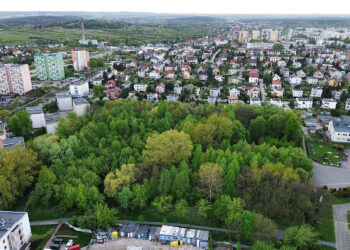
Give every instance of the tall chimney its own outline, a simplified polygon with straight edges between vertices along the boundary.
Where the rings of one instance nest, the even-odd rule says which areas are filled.
[[[83,18],[81,18],[81,22],[82,36],[82,40],[85,41],[85,36],[84,23]]]

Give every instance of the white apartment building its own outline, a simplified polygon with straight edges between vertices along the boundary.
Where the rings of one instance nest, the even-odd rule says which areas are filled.
[[[26,111],[30,114],[30,118],[32,121],[32,125],[34,129],[37,129],[46,127],[46,122],[42,106],[37,106],[33,107],[26,107]]]
[[[56,94],[57,104],[60,112],[61,111],[68,111],[73,109],[72,102],[72,96],[68,93],[58,93]]]
[[[85,115],[88,111],[90,107],[90,105],[88,101],[84,98],[73,99],[73,109],[75,113],[79,116]]]
[[[313,104],[313,100],[310,98],[296,98],[294,102],[294,104],[295,108],[300,109],[311,109]]]
[[[18,64],[0,64],[0,95],[18,94],[22,95],[32,90],[32,85],[29,68],[27,64],[20,65]]]
[[[310,85],[317,85],[318,83],[318,79],[314,77],[307,77],[307,78],[306,82]]]
[[[134,84],[134,90],[137,92],[146,92],[148,85],[149,84]]]
[[[350,141],[350,124],[347,123],[343,121],[330,121],[328,127],[328,134],[332,142],[338,142],[349,143]]]
[[[0,250],[28,250],[30,247],[30,243],[28,242],[32,234],[29,221],[28,213],[24,212],[0,211]]]
[[[292,93],[293,97],[302,97],[303,95],[303,90],[296,89],[292,89]]]
[[[69,86],[70,92],[70,94],[74,97],[83,97],[83,96],[88,94],[89,92],[89,86],[88,82],[75,82]]]
[[[75,49],[77,50],[72,50],[72,58],[74,70],[79,71],[81,71],[87,68],[88,68],[88,63],[90,59],[89,55],[89,51],[88,51],[84,49]]]
[[[310,97],[313,98],[321,98],[323,90],[324,89],[318,88],[312,88],[311,90]]]
[[[321,109],[332,110],[336,109],[337,101],[333,99],[323,98],[321,104]]]
[[[210,91],[210,96],[213,97],[218,97],[220,94],[220,89],[218,88],[211,88]]]

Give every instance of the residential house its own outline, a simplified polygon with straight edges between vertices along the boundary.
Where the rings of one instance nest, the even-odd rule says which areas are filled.
[[[284,93],[284,88],[274,88],[272,91],[272,96],[277,97],[283,97]]]
[[[317,79],[323,79],[324,78],[324,74],[319,70],[318,70],[313,73],[313,77]]]
[[[312,77],[307,77],[307,78],[306,82],[310,85],[314,85],[314,86],[318,84],[318,78]]]
[[[333,99],[323,98],[321,104],[321,109],[328,110],[334,110],[336,109],[337,101]]]
[[[110,100],[114,100],[119,98],[122,91],[119,87],[115,87],[117,88],[107,89],[106,91],[106,95]]]
[[[295,108],[300,109],[311,109],[313,104],[313,100],[310,98],[296,98],[294,102],[294,104]]]
[[[154,103],[158,102],[158,94],[156,93],[147,93],[147,100],[150,102]]]
[[[350,98],[347,98],[345,105],[345,109],[346,111],[350,111]]]
[[[170,102],[177,102],[179,98],[180,97],[176,94],[169,94],[171,95],[167,95],[167,101]]]
[[[146,92],[148,85],[149,84],[136,83],[138,84],[134,84],[134,90],[137,92]]]
[[[328,81],[328,85],[332,87],[336,87],[340,85],[342,83],[340,82],[336,79],[334,78],[330,78]]]
[[[174,79],[175,77],[175,72],[172,70],[167,70],[169,71],[165,71],[164,74],[165,79],[169,79],[167,80],[171,79]]]
[[[303,95],[303,90],[297,89],[292,89],[292,93],[293,97],[302,97]]]
[[[149,73],[149,77],[153,79],[160,79],[161,75],[159,70],[156,69],[154,70]]]
[[[156,93],[161,94],[165,92],[165,85],[162,83],[161,83],[157,85],[156,88]]]
[[[189,71],[183,71],[182,75],[183,77],[183,79],[187,80],[191,78],[191,75]]]
[[[257,98],[258,98],[260,93],[260,89],[256,87],[251,87],[253,88],[249,88],[247,93],[250,98],[250,99]]]
[[[339,90],[332,90],[331,93],[332,93],[332,97],[336,100],[340,100],[341,94],[342,96],[343,91]]]
[[[323,91],[323,89],[321,88],[312,88],[311,90],[310,97],[315,98],[321,98]]]
[[[220,94],[220,88],[211,88],[210,91],[210,96],[213,97],[218,97]]]
[[[229,93],[230,97],[232,95],[240,96],[240,90],[239,90],[236,88],[233,87],[229,89]]]
[[[258,97],[254,97],[250,99],[250,105],[257,105],[261,106],[261,102],[259,98]]]
[[[282,103],[281,99],[277,98],[271,98],[270,101],[270,105],[271,105],[275,106],[279,108],[283,107],[283,101]]]
[[[293,86],[300,85],[302,81],[301,77],[300,77],[296,75],[291,75],[289,78],[289,82],[291,86]]]
[[[259,74],[257,69],[250,69],[249,78],[249,83],[254,84],[258,84],[259,78]]]
[[[305,78],[307,75],[303,70],[299,70],[296,74],[297,76],[301,78]]]

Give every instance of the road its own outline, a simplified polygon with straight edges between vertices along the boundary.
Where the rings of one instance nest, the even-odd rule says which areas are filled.
[[[211,63],[214,63],[215,59],[217,55],[221,50],[222,49],[218,49],[213,55],[210,60]]]
[[[325,166],[314,162],[313,177],[313,184],[320,187],[327,186],[328,188],[332,188],[349,187],[350,185],[350,170],[348,169],[341,168],[337,167]]]
[[[350,248],[350,232],[347,219],[347,214],[349,210],[350,212],[350,203],[346,204],[333,205],[333,211],[334,225],[336,237],[336,249],[339,250],[349,250]]]
[[[265,92],[265,88],[263,82],[264,81],[260,81],[259,85],[260,83],[260,89],[262,101],[263,104],[265,101],[266,93]]]

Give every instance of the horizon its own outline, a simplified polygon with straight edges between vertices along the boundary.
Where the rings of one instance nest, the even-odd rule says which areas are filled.
[[[180,0],[175,3],[173,2],[167,3],[160,0],[152,0],[146,1],[137,0],[131,5],[125,1],[117,4],[111,0],[102,0],[98,4],[91,2],[73,1],[64,0],[51,4],[48,8],[44,0],[36,0],[29,2],[25,0],[19,0],[19,4],[14,5],[7,1],[3,3],[0,12],[30,12],[34,11],[49,12],[104,12],[108,13],[119,12],[144,13],[169,14],[188,14],[217,15],[235,15],[246,14],[251,15],[258,14],[271,15],[269,14],[288,15],[302,14],[311,15],[350,15],[347,10],[350,5],[347,1],[343,0],[337,1],[337,4],[329,4],[329,2],[312,0],[311,1],[295,0],[292,5],[288,3],[284,4],[277,0],[267,0],[263,1],[255,0],[247,2],[244,1],[236,3],[230,2],[226,0],[217,0],[214,5],[213,2],[207,0],[203,1],[192,1]],[[232,12],[227,10],[232,8]]]

